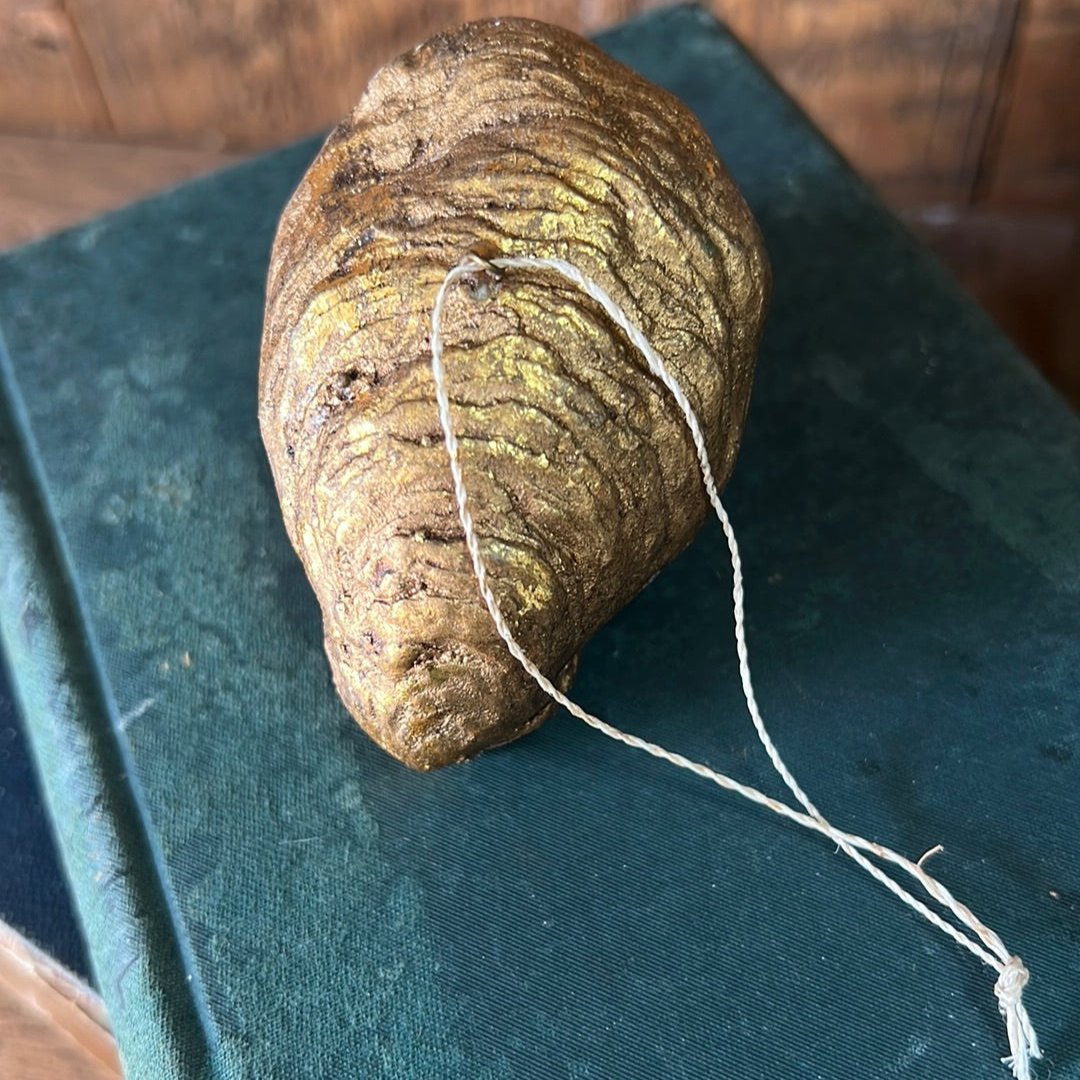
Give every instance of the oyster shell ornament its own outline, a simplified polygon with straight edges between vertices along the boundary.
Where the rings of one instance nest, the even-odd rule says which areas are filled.
[[[570,32],[528,20],[502,19],[475,23],[433,38],[379,70],[350,116],[332,132],[283,213],[272,254],[259,380],[260,423],[287,529],[322,608],[327,653],[339,695],[352,715],[379,745],[414,769],[441,767],[516,738],[544,721],[551,703],[506,648],[478,591],[455,501],[430,367],[432,306],[446,272],[465,256],[562,258],[602,285],[664,359],[700,418],[716,480],[725,483],[738,449],[771,280],[756,223],[693,115],[678,101]],[[693,539],[708,510],[694,448],[681,415],[622,331],[595,301],[554,273],[498,273],[480,268],[449,291],[441,320],[449,391],[472,512],[495,596],[517,641],[556,685],[568,686],[580,647]]]

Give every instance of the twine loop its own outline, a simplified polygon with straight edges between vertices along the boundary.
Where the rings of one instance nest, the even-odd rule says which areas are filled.
[[[915,863],[892,849],[834,827],[810,800],[783,761],[763,721],[751,681],[745,628],[744,589],[740,554],[733,527],[718,494],[700,421],[681,386],[637,326],[600,285],[564,259],[524,256],[486,259],[471,253],[445,273],[431,312],[431,366],[438,408],[460,521],[481,597],[505,646],[539,687],[570,714],[607,737],[690,772],[827,838],[906,905],[998,973],[994,989],[1000,1012],[1005,1021],[1010,1053],[1000,1060],[1011,1069],[1015,1080],[1031,1080],[1030,1062],[1043,1056],[1021,996],[1030,976],[1021,959],[1008,951],[998,935],[925,870],[924,863],[943,849],[936,844]],[[552,271],[576,286],[599,305],[633,345],[675,401],[693,440],[706,493],[724,532],[731,560],[734,633],[743,693],[753,726],[772,764],[803,810],[798,810],[705,765],[623,731],[589,713],[559,690],[526,654],[514,636],[491,589],[487,567],[472,517],[452,418],[444,364],[441,319],[449,287],[457,279],[483,271],[497,280],[511,269]],[[949,912],[966,933],[916,897],[866,855],[901,869],[917,881],[927,895]]]

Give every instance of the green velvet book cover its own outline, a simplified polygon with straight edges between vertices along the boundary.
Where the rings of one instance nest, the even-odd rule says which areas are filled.
[[[0,631],[101,989],[131,1078],[491,1078],[940,1077],[999,1080],[1007,1045],[992,994],[993,975],[820,840],[690,776],[603,739],[562,713],[520,743],[432,775],[413,774],[371,745],[333,694],[314,600],[284,533],[256,424],[256,385],[265,275],[276,218],[318,144],[308,141],[0,257]],[[773,738],[810,795],[834,823],[915,856],[942,842],[933,870],[1029,964],[1028,1006],[1047,1053],[1035,1075],[1080,1079],[1080,423],[886,211],[729,35],[696,8],[656,13],[601,36],[602,47],[684,100],[700,118],[762,224],[776,283],[742,454],[725,498],[742,542],[755,683]],[[722,535],[713,526],[584,650],[576,698],[611,722],[781,796],[745,713],[730,634],[729,572]]]

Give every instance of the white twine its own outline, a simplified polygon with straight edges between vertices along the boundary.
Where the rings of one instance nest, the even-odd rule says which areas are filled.
[[[611,739],[689,771],[828,838],[889,891],[999,974],[993,990],[1007,1029],[1010,1053],[1002,1059],[1017,1080],[1031,1080],[1030,1059],[1043,1056],[1021,996],[1030,975],[1021,959],[1009,952],[999,937],[923,868],[923,862],[941,849],[937,845],[916,863],[888,848],[832,826],[810,800],[783,761],[764,725],[752,686],[745,631],[744,594],[741,561],[734,531],[716,488],[700,423],[679,383],[639,329],[601,286],[563,259],[528,257],[483,259],[470,253],[446,273],[437,294],[431,316],[431,363],[440,420],[454,485],[454,493],[467,547],[481,595],[499,635],[510,652],[541,689],[570,714]],[[733,573],[734,631],[743,693],[755,731],[776,770],[805,813],[701,764],[623,731],[590,714],[562,693],[538,668],[519,645],[505,619],[489,583],[489,575],[470,510],[452,418],[444,364],[441,321],[449,286],[463,276],[509,270],[547,270],[560,275],[598,303],[644,358],[653,374],[664,384],[681,411],[696,450],[706,492],[726,537]],[[863,851],[904,871],[975,937],[958,929],[864,856]]]

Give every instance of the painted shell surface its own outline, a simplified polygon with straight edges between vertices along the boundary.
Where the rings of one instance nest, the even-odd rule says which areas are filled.
[[[430,311],[443,276],[466,254],[565,258],[605,288],[666,360],[701,418],[719,484],[729,476],[741,434],[771,279],[756,224],[696,120],[678,101],[569,32],[532,21],[505,19],[476,23],[434,38],[379,70],[350,116],[332,133],[283,213],[273,251],[260,367],[260,421],[286,527],[322,608],[327,652],[338,692],[357,722],[386,750],[416,769],[442,766],[518,737],[543,722],[550,704],[504,647],[480,598],[457,516],[430,369]],[[594,302],[554,274],[510,272],[464,282],[449,295],[442,323],[454,418],[476,524],[497,598],[524,649],[555,682],[569,684],[581,645],[692,540],[707,510],[692,444],[676,407],[625,337]]]

